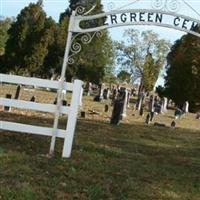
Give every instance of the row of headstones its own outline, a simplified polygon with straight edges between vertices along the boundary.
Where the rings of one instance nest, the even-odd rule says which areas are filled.
[[[161,98],[163,99],[158,99],[158,97],[156,96],[151,95],[150,98],[148,106],[149,111],[152,112],[162,113],[166,113],[167,111],[168,103],[168,99],[165,97]],[[138,99],[136,103],[136,110],[140,110],[139,111],[141,114],[141,116],[143,112],[143,108],[142,106],[144,102],[145,96],[146,94],[143,92],[142,91],[139,95]]]
[[[20,98],[21,85],[18,85],[16,89],[15,95],[14,95],[13,99],[19,100]],[[69,105],[65,99],[65,93],[62,93],[62,105],[65,106]],[[4,106],[4,111],[11,112],[11,107],[9,106]],[[33,95],[30,99],[29,101],[32,102],[36,102],[36,97]],[[12,94],[6,94],[6,98],[11,99],[12,99]],[[57,98],[56,96],[53,102],[53,104],[57,104]]]

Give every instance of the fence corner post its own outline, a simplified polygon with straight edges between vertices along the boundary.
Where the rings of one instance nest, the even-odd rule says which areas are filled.
[[[67,125],[66,130],[66,135],[64,139],[63,151],[62,152],[62,157],[67,158],[69,158],[71,155],[72,146],[74,137],[75,129],[77,120],[77,116],[80,104],[80,100],[82,93],[82,88],[83,82],[79,80],[75,80],[73,84],[73,88],[71,102],[70,109],[68,117]]]

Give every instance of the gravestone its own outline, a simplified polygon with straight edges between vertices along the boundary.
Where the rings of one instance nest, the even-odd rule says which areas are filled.
[[[103,91],[103,99],[108,99],[108,88],[105,88]]]
[[[184,113],[188,113],[189,111],[189,102],[187,101],[183,104],[183,108],[182,109]]]
[[[101,102],[103,98],[103,86],[101,83],[99,86],[98,95],[95,96],[93,100],[94,101]]]
[[[153,121],[155,110],[155,98],[152,94],[150,97],[149,105],[148,103],[148,108],[150,115],[150,121]]]
[[[171,127],[174,128],[176,127],[176,122],[173,120],[171,123]]]
[[[111,105],[113,106],[116,98],[117,96],[117,92],[118,92],[116,88],[113,88],[112,91],[112,96]]]
[[[166,127],[166,125],[162,123],[155,122],[154,125],[156,127],[162,127],[160,128],[165,127]]]
[[[90,96],[92,89],[92,83],[88,81],[87,80],[85,87],[85,92],[87,96]]]
[[[124,103],[126,95],[126,94],[125,90],[121,90],[120,88],[120,92],[119,90],[116,100],[114,102],[113,108],[112,115],[110,123],[115,125],[119,124],[119,122],[122,118],[123,109],[124,107]]]
[[[167,111],[167,107],[168,99],[165,97],[163,97],[161,103],[161,112],[159,113],[166,113]]]
[[[127,106],[129,109],[130,97],[131,95],[129,91],[128,90],[127,97]]]
[[[176,109],[174,115],[175,119],[180,119],[183,114],[183,111],[181,109],[177,108]]]
[[[126,117],[127,115],[127,106],[128,96],[128,92],[126,88],[122,87],[121,86],[120,91],[125,94],[124,101],[123,110],[122,117]]]
[[[109,108],[109,107],[106,103],[104,111],[107,112],[108,112]]]
[[[200,113],[197,113],[196,118],[196,119],[200,119]]]
[[[148,113],[145,120],[145,123],[148,124],[150,123],[150,113]]]
[[[136,105],[136,110],[139,110],[140,112],[141,106],[142,106],[145,95],[145,92],[142,91],[142,93],[141,91],[138,97],[138,99]]]
[[[36,99],[35,96],[32,96],[30,100],[31,102],[35,102]]]
[[[10,112],[11,111],[11,107],[9,106],[4,106],[4,111]],[[6,94],[6,98],[11,99],[12,97],[12,95],[10,94]]]
[[[55,97],[53,104],[56,105],[57,103],[57,97]]]
[[[63,106],[67,106],[67,101],[66,100],[62,100],[62,104]]]
[[[21,87],[22,86],[18,85],[16,91],[14,99],[19,99]]]
[[[141,108],[139,112],[139,115],[142,116],[143,116],[144,112],[144,107],[142,105]]]
[[[86,117],[86,112],[85,111],[81,111],[81,117],[84,118]]]

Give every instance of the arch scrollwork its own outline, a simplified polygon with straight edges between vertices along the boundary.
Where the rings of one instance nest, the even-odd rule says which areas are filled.
[[[68,59],[68,64],[74,64],[75,61],[73,57],[77,54],[82,50],[82,45],[85,45],[90,43],[95,36],[98,38],[101,38],[103,35],[103,31],[96,31],[98,32],[88,33],[79,33],[74,36],[71,43],[71,54]]]
[[[178,12],[181,6],[181,4],[179,0],[152,0],[152,8],[156,9],[165,10],[171,12]]]

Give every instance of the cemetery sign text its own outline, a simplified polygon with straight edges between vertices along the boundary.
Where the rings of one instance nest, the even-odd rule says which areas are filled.
[[[160,26],[174,29],[190,33],[199,37],[200,37],[200,34],[194,31],[195,26],[199,25],[200,21],[196,19],[184,15],[178,14],[176,14],[172,12],[168,12],[159,10],[148,9],[130,9],[128,10],[112,11],[91,16],[85,16],[81,15],[75,16],[74,15],[73,26],[71,26],[71,31],[74,32],[78,32],[82,33],[98,31],[109,28],[122,26],[135,25],[147,25]],[[98,27],[86,28],[81,27],[81,23],[85,24],[86,21],[91,22],[95,21],[96,20],[102,20],[102,25]],[[89,23],[92,24],[96,24],[94,23]]]

